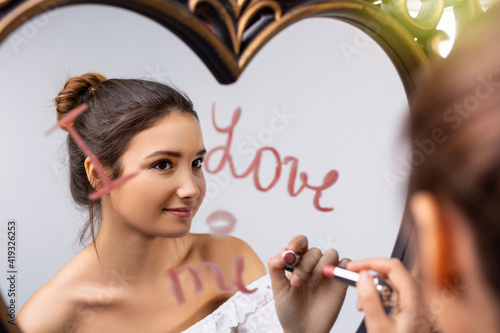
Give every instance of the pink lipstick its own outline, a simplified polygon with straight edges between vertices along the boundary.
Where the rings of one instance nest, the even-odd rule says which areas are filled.
[[[294,252],[295,251],[287,250],[289,251],[285,251],[282,255],[282,259],[285,264],[285,270],[292,272],[293,272],[294,268],[299,264],[303,254]]]
[[[182,218],[187,218],[191,217],[193,207],[178,207],[174,208],[171,208],[163,209],[163,211],[167,212],[175,216]]]
[[[343,268],[331,265],[326,265],[323,269],[323,273],[326,277],[335,279],[342,282],[355,287],[357,282],[359,278],[359,274],[355,272],[347,270]],[[378,292],[383,300],[382,293],[386,288],[389,291],[391,299],[396,296],[393,290],[386,277],[379,274],[374,276],[374,283]]]

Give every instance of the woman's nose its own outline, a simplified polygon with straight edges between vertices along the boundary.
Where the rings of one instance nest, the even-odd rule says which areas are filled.
[[[182,173],[179,185],[177,189],[177,195],[179,198],[194,199],[198,197],[200,193],[200,191],[195,178],[191,171],[186,171]]]

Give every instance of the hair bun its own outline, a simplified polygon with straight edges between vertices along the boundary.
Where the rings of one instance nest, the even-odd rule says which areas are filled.
[[[108,79],[102,75],[95,73],[87,73],[80,76],[71,78],[66,82],[63,89],[55,99],[56,104],[57,116],[58,121],[65,115],[72,110],[86,101],[88,94],[98,88],[101,83]]]

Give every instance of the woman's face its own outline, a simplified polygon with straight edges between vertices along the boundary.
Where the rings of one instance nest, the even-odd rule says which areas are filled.
[[[103,203],[103,223],[110,219],[121,227],[153,236],[166,237],[180,237],[185,235],[189,232],[192,219],[198,210],[203,200],[206,190],[206,186],[202,168],[202,162],[206,152],[199,123],[192,115],[174,111],[153,126],[139,133],[132,139],[129,147],[121,157],[123,176],[136,172],[137,175],[112,192]]]
[[[390,288],[386,286],[382,286],[382,290],[381,295],[384,302],[386,302],[391,300],[391,292]]]

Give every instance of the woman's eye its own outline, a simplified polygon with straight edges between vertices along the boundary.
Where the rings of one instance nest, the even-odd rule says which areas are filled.
[[[203,159],[201,158],[199,158],[194,161],[193,162],[192,166],[195,168],[201,168],[202,166]]]
[[[168,170],[172,168],[172,164],[170,161],[166,160],[160,160],[162,161],[158,161],[155,165],[154,163],[153,168],[157,169],[158,170],[163,171]]]

